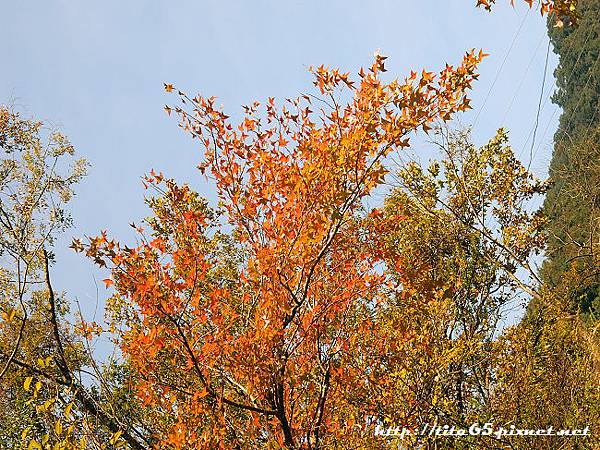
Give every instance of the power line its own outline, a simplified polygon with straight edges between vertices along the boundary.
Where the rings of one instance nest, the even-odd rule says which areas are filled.
[[[518,37],[522,30],[526,20],[529,16],[531,9],[528,9],[520,24],[520,25],[514,35],[511,43],[498,70],[497,71],[493,82],[489,89],[487,94],[482,105],[477,114],[473,123],[473,129],[477,124],[480,116],[491,94],[507,61],[510,54],[513,49]]]
[[[542,35],[531,58],[518,86],[514,93],[508,106],[506,110],[501,123],[504,124],[511,109],[518,95],[524,84],[526,77],[530,70],[536,57],[540,47],[544,40],[545,35]]]
[[[593,29],[590,29],[586,35],[583,46],[582,46],[577,58],[569,74],[566,84],[569,84],[573,77],[585,50],[590,38],[593,33]],[[533,153],[530,157],[530,165],[535,155],[541,146],[553,121],[555,116],[559,109],[560,108],[556,108],[548,121],[544,130],[544,134],[537,147]],[[572,51],[573,52],[575,50],[573,46],[570,46],[564,57],[567,61]],[[543,112],[547,104],[547,100],[551,99],[552,93],[551,91],[547,97],[546,102],[543,107],[541,111]],[[533,133],[533,130],[530,132],[524,145],[524,147],[526,146]],[[563,59],[561,56],[561,60]]]
[[[537,110],[532,142],[530,150],[530,156],[527,169],[529,171],[532,162],[533,156],[533,152],[535,143],[536,135],[539,124],[539,120],[542,103],[543,99],[546,80],[551,42],[549,38],[545,60],[542,85]]]

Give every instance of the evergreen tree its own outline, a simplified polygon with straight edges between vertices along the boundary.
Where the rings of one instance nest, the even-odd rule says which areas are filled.
[[[580,277],[581,282],[572,299],[573,309],[581,309],[584,314],[592,314],[598,302],[599,280],[598,261],[594,256],[597,250],[600,198],[600,166],[598,162],[600,154],[600,133],[598,129],[600,122],[600,0],[582,0],[578,6],[581,19],[577,26],[556,27],[553,18],[548,21],[549,36],[560,61],[555,73],[557,89],[552,100],[563,109],[558,131],[555,136],[555,146],[550,168],[550,176],[554,183],[546,198],[545,209],[550,219],[548,253],[543,272],[546,280],[554,286],[566,278]]]

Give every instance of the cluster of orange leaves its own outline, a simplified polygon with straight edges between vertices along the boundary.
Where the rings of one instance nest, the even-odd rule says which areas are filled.
[[[563,22],[563,19],[567,18],[572,23],[576,23],[578,18],[577,13],[577,8],[578,0],[540,0],[539,5],[540,11],[542,15],[549,14],[554,14],[556,19],[557,26],[562,26]],[[482,6],[489,11],[497,0],[477,0],[477,6]],[[534,0],[523,0],[528,4],[530,8],[533,7]],[[511,4],[514,6],[516,0],[511,0]]]
[[[163,201],[153,207],[157,220],[153,238],[143,239],[138,248],[124,248],[104,236],[91,240],[85,251],[100,264],[111,263],[116,296],[133,305],[138,317],[120,336],[122,348],[142,378],[137,393],[143,402],[176,415],[162,442],[174,448],[225,448],[270,439],[285,447],[316,448],[326,436],[341,436],[352,429],[358,418],[350,414],[352,387],[363,388],[367,368],[359,363],[342,366],[340,361],[360,358],[366,341],[379,356],[389,354],[387,343],[376,338],[377,326],[368,311],[385,300],[384,290],[390,287],[390,278],[378,268],[384,257],[373,248],[360,218],[365,199],[385,180],[387,156],[408,146],[410,132],[429,130],[435,121],[448,121],[454,113],[470,108],[466,94],[477,77],[476,66],[487,55],[472,50],[457,67],[447,65],[438,75],[432,72],[411,73],[404,81],[382,81],[385,57],[377,55],[373,65],[355,81],[346,73],[321,66],[312,70],[320,96],[303,95],[279,109],[271,97],[262,110],[258,102],[245,108],[245,117],[234,126],[212,98],[180,96],[184,107],[169,108],[181,117],[181,126],[202,144],[205,155],[199,169],[214,181],[235,248],[242,256],[236,267],[225,267],[215,246],[215,232],[219,227],[191,190],[151,173],[145,183],[163,191]],[[370,222],[381,216],[372,211]]]

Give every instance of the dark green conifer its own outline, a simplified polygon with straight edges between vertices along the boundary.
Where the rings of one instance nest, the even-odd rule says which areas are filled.
[[[561,59],[555,73],[557,89],[552,100],[562,108],[559,127],[555,135],[555,144],[550,167],[550,176],[554,183],[547,196],[544,207],[550,219],[549,246],[543,272],[545,280],[554,285],[577,277],[580,286],[573,295],[572,306],[588,316],[599,306],[598,295],[600,283],[599,258],[595,255],[600,249],[600,85],[600,0],[580,0],[578,8],[581,18],[578,26],[555,27],[553,18],[548,21],[549,35],[555,51]]]

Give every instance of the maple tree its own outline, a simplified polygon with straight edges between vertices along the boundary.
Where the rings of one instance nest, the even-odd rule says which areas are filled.
[[[376,269],[383,259],[369,250],[359,220],[364,201],[383,181],[388,169],[385,157],[408,146],[408,134],[420,128],[429,130],[434,120],[449,120],[453,113],[469,108],[466,92],[477,77],[475,70],[484,53],[469,52],[458,67],[447,66],[438,76],[430,72],[413,73],[404,81],[382,82],[385,57],[377,55],[373,65],[356,81],[338,70],[321,67],[312,70],[321,99],[303,96],[278,110],[270,98],[260,118],[258,102],[246,108],[244,119],[234,127],[212,98],[180,96],[185,104],[192,104],[191,112],[175,107],[184,127],[205,147],[205,157],[199,168],[213,178],[223,206],[216,212],[187,188],[152,172],[145,183],[164,193],[162,197],[149,202],[156,216],[150,221],[151,235],[137,248],[122,247],[104,235],[90,241],[85,251],[100,264],[111,263],[116,295],[116,325],[122,324],[121,346],[145,381],[138,386],[138,395],[145,404],[175,412],[172,425],[162,438],[164,444],[180,448],[248,447],[256,443],[316,449],[354,429],[361,408],[342,387],[364,383],[365,369],[353,371],[340,362],[350,354],[358,355],[361,341],[378,326],[371,315],[385,299],[383,292],[391,281]],[[225,236],[219,230],[219,220],[225,220],[234,230]],[[319,117],[310,109],[319,107]]]

